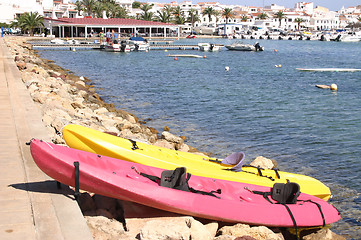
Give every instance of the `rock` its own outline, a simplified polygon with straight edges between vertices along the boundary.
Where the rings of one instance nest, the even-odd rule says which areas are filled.
[[[169,142],[164,139],[160,139],[158,140],[153,144],[156,146],[166,148],[175,150],[173,149],[175,149],[174,144]]]
[[[221,229],[217,232],[223,235],[229,235],[238,237],[249,236],[250,236],[258,240],[266,240],[270,239],[277,240],[283,240],[283,238],[278,235],[268,228],[263,226],[255,227],[250,227],[249,225],[243,224],[237,224],[233,226],[226,226],[221,228]]]
[[[85,218],[94,239],[97,240],[114,240],[123,239],[122,237],[125,233],[123,226],[120,222],[101,216],[85,216]]]
[[[23,61],[19,61],[16,63],[16,67],[17,66],[19,70],[24,70],[26,67],[26,63]]]
[[[222,236],[218,236],[213,239],[215,240],[233,240],[236,238],[234,236],[228,235],[220,235]]]
[[[303,237],[303,240],[345,240],[347,239],[343,237],[334,233],[329,229],[327,229],[323,228],[314,233],[312,233]]]
[[[179,144],[182,144],[183,143],[183,139],[174,135],[167,131],[163,131],[161,135],[163,139],[167,140],[167,141]]]
[[[266,158],[262,156],[260,156],[255,159],[255,160],[250,163],[250,165],[257,167],[259,167],[265,169],[273,169],[275,167],[274,162],[270,159]]]
[[[218,229],[219,225],[218,222],[212,222],[204,225],[207,230],[213,237],[216,236]]]
[[[243,237],[238,237],[233,240],[258,240],[250,236],[241,236]]]
[[[187,224],[190,229],[190,231],[191,239],[204,240],[211,240],[214,238],[215,234],[214,232],[214,235],[209,232],[206,226],[203,225],[203,224],[196,220],[192,218],[191,217],[187,223]]]
[[[153,220],[148,222],[141,228],[139,235],[139,240],[155,240],[153,239],[162,240],[186,240],[190,239],[190,229],[187,225],[185,221],[180,223],[178,222],[157,220]]]
[[[104,114],[110,112],[105,108],[104,107],[100,108],[93,111],[97,114]]]
[[[84,108],[86,107],[84,103],[84,99],[80,98],[77,99],[71,103],[71,106],[75,109],[80,108]]]

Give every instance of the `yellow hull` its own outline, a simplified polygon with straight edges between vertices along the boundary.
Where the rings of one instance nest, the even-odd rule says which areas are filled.
[[[155,167],[167,169],[174,169],[180,166],[186,167],[191,174],[207,177],[271,187],[276,183],[286,183],[287,180],[298,183],[301,188],[301,192],[316,196],[327,201],[331,195],[330,189],[321,182],[311,177],[303,175],[279,171],[278,172],[280,179],[274,170],[262,170],[260,175],[258,169],[251,167],[242,167],[242,172],[226,171],[233,166],[207,161],[213,158],[208,158],[198,155],[190,153],[177,151],[138,142],[134,145],[130,140],[118,137],[85,127],[77,125],[66,125],[63,130],[63,136],[68,146],[77,149],[102,155]]]

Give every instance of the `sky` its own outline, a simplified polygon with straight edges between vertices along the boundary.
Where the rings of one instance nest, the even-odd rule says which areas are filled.
[[[296,2],[303,2],[300,0],[217,0],[192,0],[192,3],[205,2],[218,2],[222,4],[227,4],[229,5],[234,4],[246,6],[254,6],[263,7],[263,3],[266,7],[268,5],[275,4],[289,8],[293,8]],[[313,2],[315,7],[320,6],[328,8],[333,11],[339,11],[344,5],[345,8],[354,6],[361,5],[361,0],[318,0],[310,1],[304,0],[304,2]],[[171,0],[151,0],[152,2],[167,3],[171,2]],[[174,0],[179,3],[184,0]],[[141,2],[148,0],[139,0]]]
[[[190,0],[194,4],[201,2],[218,2],[222,4],[233,5],[254,6],[259,7],[268,6],[272,4],[275,4],[289,8],[293,8],[296,2],[302,2],[302,0],[217,0]],[[344,6],[345,8],[349,7],[353,7],[361,4],[361,0],[314,0],[312,1],[304,0],[304,2],[313,2],[315,7],[320,6],[325,7],[333,11],[338,11]],[[136,0],[142,2],[149,2],[170,3],[171,1],[175,1],[179,3],[184,1],[182,0]],[[74,2],[77,0],[71,0]]]

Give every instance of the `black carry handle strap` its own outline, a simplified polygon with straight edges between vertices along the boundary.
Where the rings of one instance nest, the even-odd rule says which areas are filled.
[[[320,204],[311,200],[303,200],[304,203],[305,202],[310,202],[316,205],[318,208],[322,217],[323,222],[323,226],[324,228],[326,224],[325,223],[325,218]],[[298,200],[301,201],[302,201],[302,200]]]
[[[287,205],[287,204],[280,203],[284,206],[285,206],[291,218],[295,229],[296,235],[297,240],[299,240],[297,225],[296,221],[291,211]]]
[[[277,168],[272,169],[274,170],[278,179],[280,179],[280,176]]]
[[[75,168],[74,170],[75,178],[74,176],[75,181],[75,185],[74,183],[75,189],[74,196],[76,201],[79,203],[79,198],[81,194],[80,195],[79,188],[79,163],[80,162],[76,161],[73,163]]]
[[[258,167],[257,167],[250,165],[243,165],[243,167],[247,167],[256,168],[258,172],[258,175],[262,177],[268,178],[273,181],[275,181],[275,179],[271,176],[269,176],[263,175],[262,170],[266,170],[265,169]],[[256,173],[250,172],[243,170],[243,172],[244,172],[257,175]],[[276,174],[278,178],[279,176],[278,172],[277,171]]]
[[[140,148],[137,146],[137,142],[131,139],[127,139],[132,143],[133,147],[132,145],[132,150],[136,150]]]
[[[204,160],[208,160],[208,161],[221,164],[223,162],[217,159],[206,159]]]
[[[209,192],[198,190],[195,189],[190,187],[189,190],[190,188],[190,192],[194,193],[198,193],[199,194],[212,196],[220,199],[220,197],[215,195],[214,193],[221,194],[221,189],[217,189],[215,192],[214,190]]]

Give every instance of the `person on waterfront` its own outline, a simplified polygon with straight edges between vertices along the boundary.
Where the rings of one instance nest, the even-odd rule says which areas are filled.
[[[116,43],[116,45],[119,41],[119,36],[118,32],[114,32],[114,36],[113,43]]]
[[[111,34],[109,30],[106,32],[106,43],[109,44],[110,44],[111,38]]]
[[[100,39],[100,44],[104,44],[104,33],[102,31],[99,33]]]

